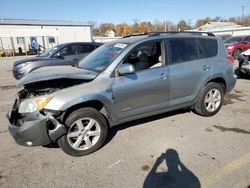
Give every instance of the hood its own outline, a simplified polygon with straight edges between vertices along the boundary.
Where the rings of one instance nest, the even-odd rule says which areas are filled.
[[[14,64],[14,66],[18,65],[22,63],[28,62],[32,61],[30,62],[35,61],[44,60],[48,58],[46,57],[41,57],[37,56],[35,57],[27,58],[15,61]]]
[[[16,87],[18,88],[31,83],[36,83],[36,82],[52,80],[59,79],[72,79],[83,80],[87,80],[89,81],[94,79],[98,74],[97,72],[87,70],[69,66],[53,66],[51,67],[46,67],[40,68],[28,74],[17,82]]]

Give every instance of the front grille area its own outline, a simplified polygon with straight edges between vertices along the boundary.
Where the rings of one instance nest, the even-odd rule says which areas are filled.
[[[15,126],[19,126],[18,120],[22,117],[21,116],[18,112],[18,109],[20,104],[18,99],[16,99],[14,104],[12,108],[9,116],[9,120],[11,124]]]

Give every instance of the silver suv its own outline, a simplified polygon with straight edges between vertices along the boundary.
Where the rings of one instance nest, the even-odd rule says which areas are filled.
[[[99,149],[104,143],[110,128],[125,122],[173,110],[189,107],[202,116],[211,116],[216,114],[222,106],[224,95],[234,88],[236,81],[232,59],[227,53],[222,40],[209,33],[154,33],[137,36],[130,36],[105,44],[94,51],[81,61],[78,67],[58,67],[42,68],[32,72],[18,82],[16,87],[23,87],[18,96],[8,117],[10,122],[9,131],[18,144],[26,146],[36,146],[57,143],[65,153],[75,156],[81,156],[89,154]]]

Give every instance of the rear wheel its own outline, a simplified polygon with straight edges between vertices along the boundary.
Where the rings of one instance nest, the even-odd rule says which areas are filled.
[[[58,140],[58,144],[63,151],[68,154],[74,156],[83,156],[91,153],[99,149],[104,143],[107,136],[107,132],[108,128],[107,123],[103,115],[96,110],[92,108],[85,108],[74,111],[70,114],[66,121],[67,130],[67,134],[62,137]]]
[[[194,107],[195,111],[199,114],[203,116],[212,116],[216,114],[220,109],[223,103],[224,95],[222,84],[218,83],[210,82],[212,83],[208,83],[205,87],[202,94],[199,97]]]

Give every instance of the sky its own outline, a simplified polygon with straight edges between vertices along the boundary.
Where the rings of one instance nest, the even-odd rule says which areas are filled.
[[[194,25],[196,21],[201,18],[219,16],[223,18],[228,18],[232,16],[241,16],[242,10],[241,6],[245,5],[245,14],[250,16],[250,0],[125,0],[121,1],[117,0],[44,0],[0,0],[0,18],[36,19],[51,20],[61,20],[82,21],[84,22],[93,21],[97,23],[104,23],[111,22],[116,24],[119,23],[132,23],[136,20],[141,21],[153,21],[157,20],[162,21],[165,19],[176,24],[181,20],[185,20]]]

